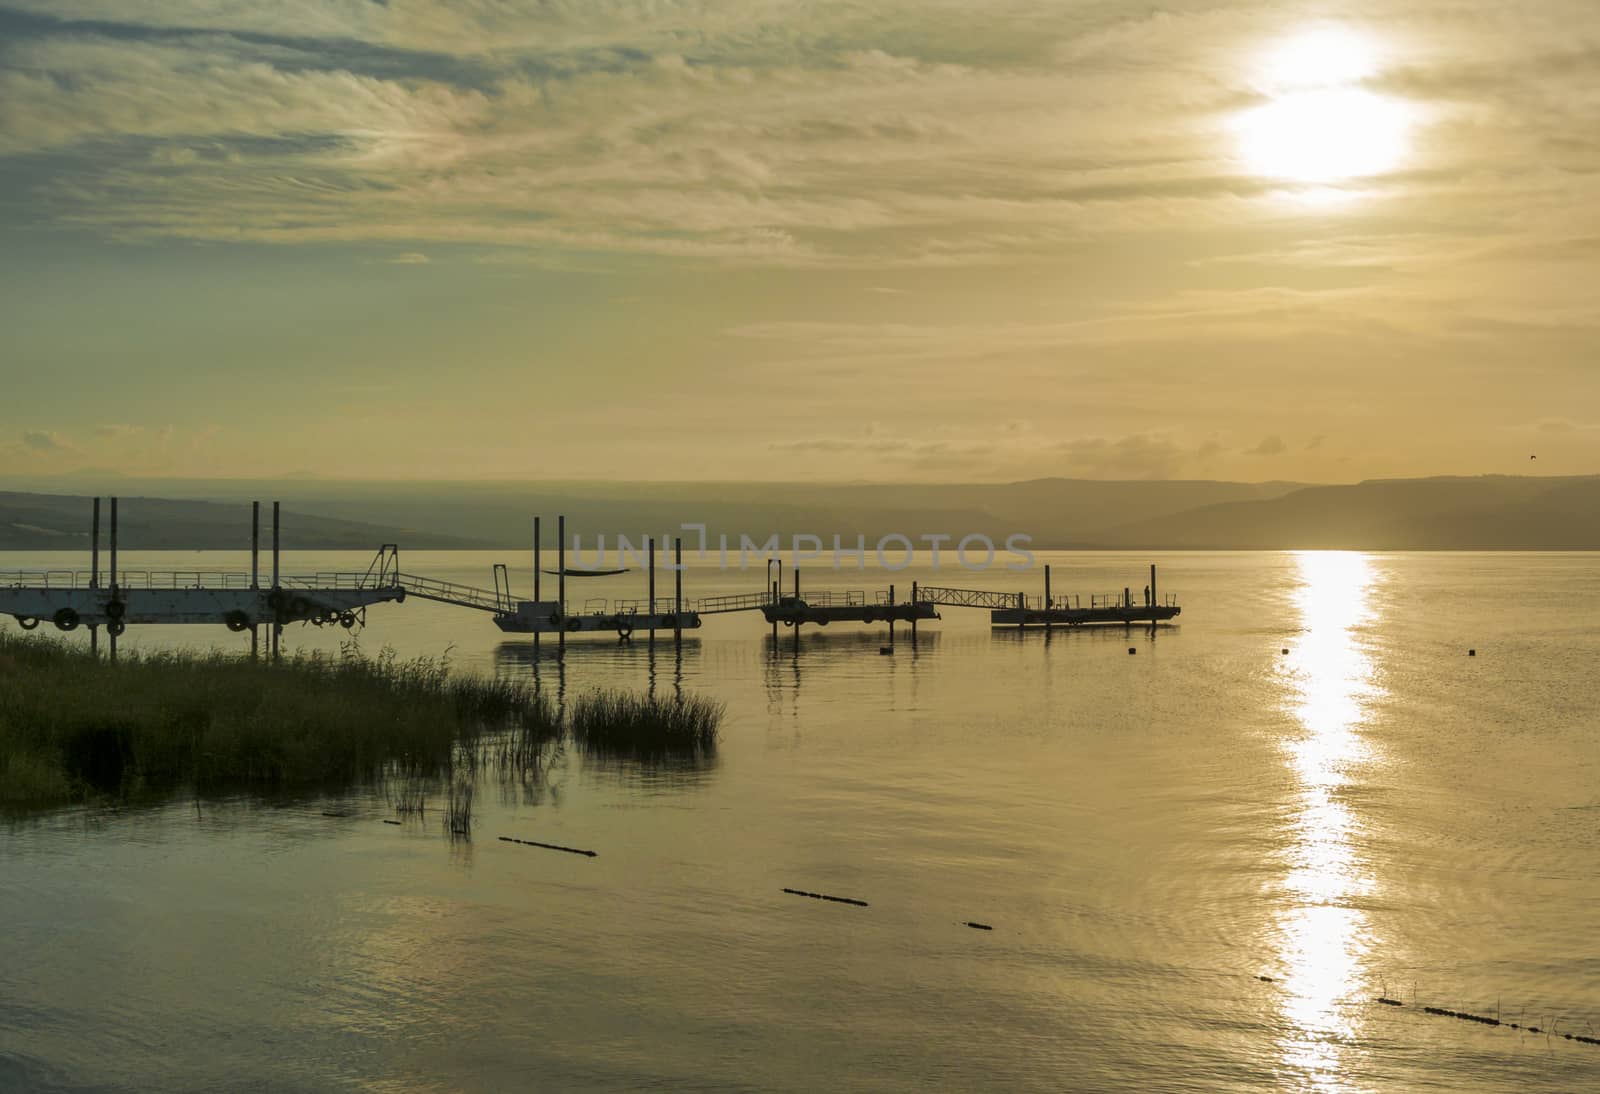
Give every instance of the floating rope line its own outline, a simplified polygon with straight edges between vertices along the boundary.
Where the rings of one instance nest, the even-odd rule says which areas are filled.
[[[862,907],[869,907],[866,901],[850,898],[841,897],[789,888],[783,888],[783,892],[790,894],[826,901]]]
[[[1543,1033],[1552,1036],[1559,1036],[1566,1040],[1600,1046],[1600,1037],[1588,1036],[1573,1033],[1557,1034],[1554,1029],[1546,1030],[1534,1025],[1523,1025],[1518,1022],[1506,1022],[1498,1017],[1454,1010],[1432,1006],[1425,1006],[1418,1009],[1427,1014],[1453,1018],[1458,1020],[1496,1027],[1504,1027],[1536,1034]],[[1396,1007],[1404,1007],[1407,1005],[1401,1001],[1385,997],[1378,997],[1376,1001],[1381,1004]]]
[[[546,843],[503,836],[499,836],[500,841],[580,855],[592,858],[597,856],[597,851],[580,849]]]
[[[592,858],[598,855],[597,851],[576,848],[507,836],[498,836],[498,841],[579,855]],[[818,900],[864,908],[871,906],[864,900],[784,887],[781,892]],[[995,929],[992,925],[976,921],[960,921],[962,925],[975,930],[991,931]],[[399,826],[402,822],[385,818],[382,823]],[[1257,977],[1261,979],[1271,982],[1269,977]],[[323,814],[332,816],[341,814]]]

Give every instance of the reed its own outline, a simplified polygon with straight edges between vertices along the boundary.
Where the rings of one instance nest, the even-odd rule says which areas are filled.
[[[715,750],[725,709],[722,703],[704,696],[680,695],[664,699],[617,690],[600,690],[579,696],[571,705],[570,726],[575,743],[585,751],[645,758],[708,754]]]
[[[371,657],[349,644],[336,655],[298,654],[274,664],[213,652],[126,653],[114,664],[49,637],[0,634],[0,809],[38,808],[112,794],[125,796],[190,784],[210,791],[232,786],[309,789],[384,779],[398,773],[431,776],[453,769],[461,752],[477,756],[509,732],[527,753],[562,729],[550,703],[519,683],[451,673],[447,659],[399,660],[390,649]],[[421,806],[414,785],[402,788],[395,805]]]
[[[448,836],[453,839],[470,839],[472,830],[473,807],[476,785],[476,772],[463,766],[452,771],[447,778],[447,802],[444,824]]]

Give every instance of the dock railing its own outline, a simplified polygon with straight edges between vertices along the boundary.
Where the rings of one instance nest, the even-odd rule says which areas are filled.
[[[250,573],[228,571],[119,569],[116,576],[118,588],[136,590],[195,590],[200,589],[241,590],[253,587]],[[95,588],[93,570],[20,570],[0,572],[0,587],[62,590]],[[280,577],[280,585],[287,588],[317,589],[355,589],[385,587],[374,584],[369,574],[354,572],[325,572],[306,575],[293,575]],[[99,588],[109,589],[111,584],[110,572],[102,571],[99,576]]]

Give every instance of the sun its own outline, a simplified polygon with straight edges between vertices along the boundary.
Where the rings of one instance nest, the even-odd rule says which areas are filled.
[[[1375,45],[1361,36],[1339,27],[1313,28],[1275,45],[1262,59],[1254,84],[1269,101],[1237,117],[1234,127],[1241,157],[1254,174],[1309,185],[1328,185],[1386,174],[1398,168],[1407,158],[1412,119],[1405,103],[1364,88],[1363,83],[1379,71],[1382,59]]]

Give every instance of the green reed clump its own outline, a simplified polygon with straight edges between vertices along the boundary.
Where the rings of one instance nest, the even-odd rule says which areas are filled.
[[[348,645],[339,655],[298,654],[275,664],[216,652],[130,653],[114,664],[47,637],[0,634],[0,809],[48,806],[105,794],[167,789],[187,784],[206,791],[241,785],[306,789],[382,778],[393,771],[432,773],[451,769],[458,754],[476,755],[491,739],[510,732],[525,740],[558,737],[560,724],[550,703],[519,683],[452,674],[445,659],[398,660],[391,650],[371,657]]]
[[[660,698],[617,690],[600,690],[577,697],[570,709],[570,726],[575,743],[589,751],[646,757],[709,753],[715,749],[725,708],[722,703],[703,696],[685,695]]]

